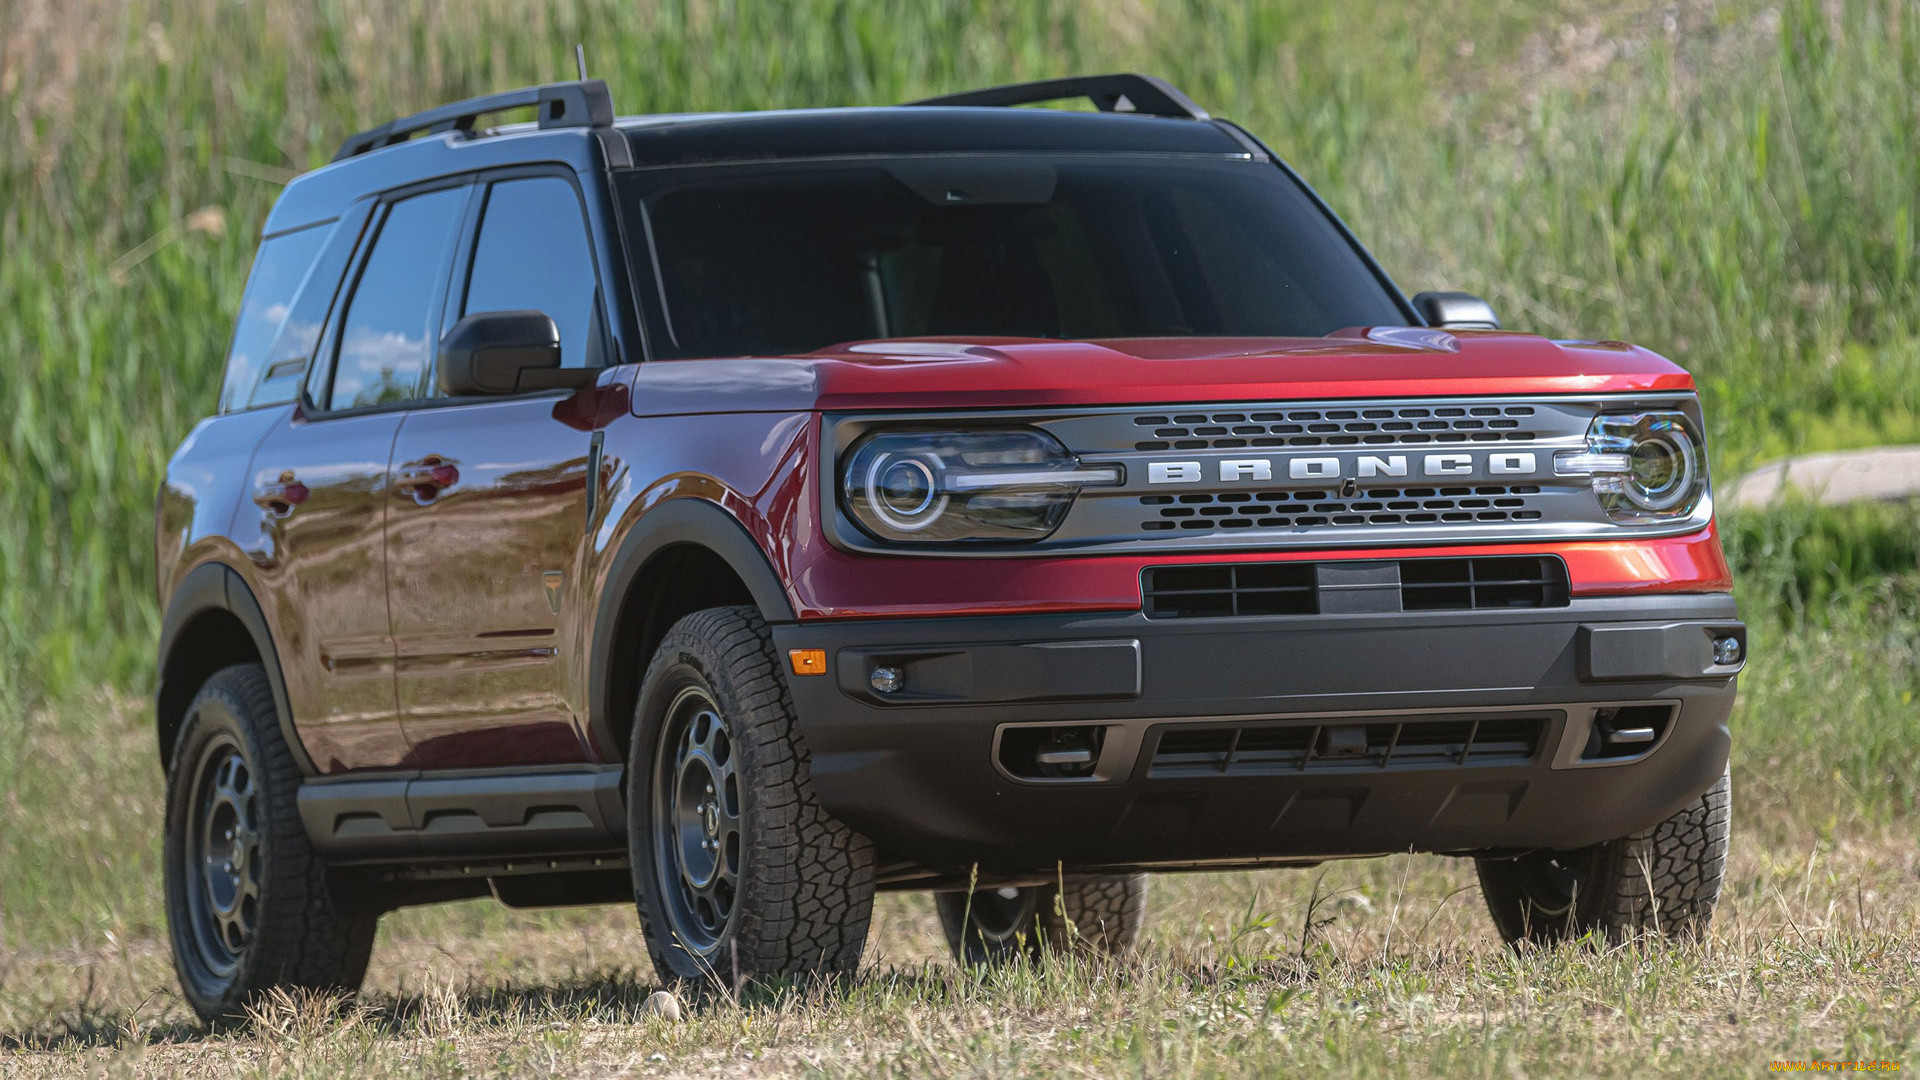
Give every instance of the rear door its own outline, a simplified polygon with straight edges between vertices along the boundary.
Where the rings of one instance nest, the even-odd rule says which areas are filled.
[[[394,653],[386,602],[387,559],[384,531],[392,447],[407,405],[420,397],[426,384],[451,252],[470,194],[464,184],[382,201],[347,277],[344,301],[320,342],[304,395],[255,450],[250,481],[258,526],[250,543],[268,617],[281,634],[280,657],[292,711],[308,753],[324,773],[404,765],[408,750],[394,708]]]
[[[574,650],[563,629],[572,624],[586,524],[592,433],[566,390],[503,397],[450,398],[438,395],[407,414],[394,447],[394,482],[386,494],[389,608],[396,649],[398,714],[418,768],[550,765],[591,760],[576,719],[575,693],[567,675]],[[460,244],[441,330],[468,313],[534,309],[551,316],[559,330],[564,367],[601,367],[605,336],[599,279],[579,192],[571,174],[520,171],[486,178],[478,189],[476,221]]]

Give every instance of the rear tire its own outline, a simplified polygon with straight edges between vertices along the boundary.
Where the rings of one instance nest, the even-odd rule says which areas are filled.
[[[1616,943],[1650,931],[1681,941],[1705,936],[1722,886],[1730,833],[1730,780],[1726,773],[1695,802],[1653,828],[1633,836],[1570,852],[1534,852],[1514,859],[1476,859],[1482,891],[1497,927],[1507,943],[1547,945],[1592,934]]]
[[[813,796],[809,756],[796,725],[791,695],[764,621],[752,607],[723,607],[696,612],[674,624],[652,659],[641,688],[629,758],[628,836],[637,905],[651,958],[662,979],[729,984],[771,979],[851,974],[860,962],[871,914],[875,870],[871,843],[824,812]]]
[[[1065,883],[1015,889],[984,888],[973,892],[935,893],[935,906],[954,959],[966,965],[993,965],[1041,959],[1046,953],[1074,951],[1097,956],[1123,956],[1135,946],[1145,919],[1148,879],[1144,873],[1067,879]]]
[[[278,989],[349,995],[359,991],[368,963],[379,912],[352,907],[335,898],[328,884],[326,862],[312,852],[295,802],[301,775],[284,740],[266,674],[258,663],[223,668],[208,679],[189,707],[176,743],[167,784],[164,862],[169,931],[176,970],[188,1003],[205,1022],[240,1017],[268,991]]]

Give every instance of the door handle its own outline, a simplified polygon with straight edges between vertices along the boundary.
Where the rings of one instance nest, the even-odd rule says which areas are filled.
[[[459,474],[456,463],[436,455],[431,455],[426,458],[402,466],[397,472],[393,482],[396,488],[409,492],[421,501],[430,500],[446,489],[458,484]]]
[[[255,489],[254,502],[277,516],[284,517],[291,513],[293,508],[307,501],[311,493],[307,487],[295,479],[295,474],[290,470],[282,473],[278,481],[260,485]]]

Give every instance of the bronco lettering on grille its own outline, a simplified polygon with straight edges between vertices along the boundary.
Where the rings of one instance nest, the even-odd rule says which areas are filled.
[[[1289,479],[1321,482],[1351,477],[1360,479],[1415,476],[1444,477],[1477,475],[1521,476],[1534,474],[1538,468],[1538,455],[1529,451],[1474,452],[1340,456],[1329,455],[1219,459],[1213,463],[1216,480],[1223,483],[1272,481],[1277,475]],[[1207,479],[1205,463],[1198,461],[1159,461],[1147,463],[1148,484],[1198,484]]]

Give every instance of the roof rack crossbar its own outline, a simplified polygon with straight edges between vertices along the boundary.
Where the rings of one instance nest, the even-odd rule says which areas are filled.
[[[1000,86],[940,96],[908,103],[915,106],[1018,106],[1086,97],[1101,111],[1206,120],[1210,115],[1171,84],[1157,77],[1131,73],[1079,76]]]
[[[332,160],[338,161],[406,141],[418,134],[434,134],[451,131],[471,132],[479,116],[511,109],[533,107],[537,109],[539,128],[609,127],[615,118],[610,92],[603,80],[592,79],[547,84],[481,96],[423,111],[353,135],[346,140]]]

